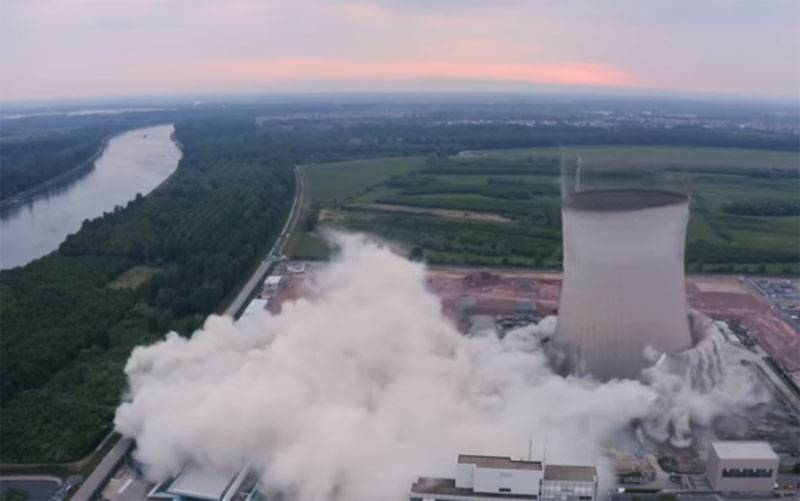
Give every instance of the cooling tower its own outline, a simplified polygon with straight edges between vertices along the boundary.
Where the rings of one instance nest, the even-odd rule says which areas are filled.
[[[562,204],[564,258],[564,271],[556,337],[557,344],[563,349],[572,370],[588,373],[602,380],[617,378],[639,378],[642,369],[653,364],[644,355],[649,346],[659,353],[674,353],[690,348],[692,344],[688,319],[684,277],[684,250],[689,211],[688,196],[667,191],[644,189],[602,189],[577,192],[564,196]]]

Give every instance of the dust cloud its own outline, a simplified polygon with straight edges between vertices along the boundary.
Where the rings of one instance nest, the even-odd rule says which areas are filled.
[[[549,367],[539,343],[540,334],[555,330],[555,318],[546,319],[537,326],[512,332],[501,340],[494,335],[463,337],[442,314],[438,298],[425,287],[425,269],[358,235],[339,236],[340,255],[316,277],[305,298],[284,306],[281,315],[257,314],[234,324],[230,318],[212,316],[189,340],[172,333],[159,343],[135,349],[125,367],[130,389],[116,415],[116,430],[137,442],[136,458],[145,464],[147,476],[156,481],[178,473],[186,463],[232,472],[246,465],[261,473],[265,485],[301,499],[362,500],[406,500],[410,485],[419,476],[452,476],[458,453],[527,456],[529,439],[533,439],[533,456],[540,456],[546,439],[548,462],[595,463],[608,475],[601,453],[602,443],[635,420],[647,420],[656,412],[667,388],[624,379],[601,383],[586,378],[557,376]]]

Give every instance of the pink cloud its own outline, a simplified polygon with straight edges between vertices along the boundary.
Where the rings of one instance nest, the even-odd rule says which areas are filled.
[[[226,61],[204,66],[201,70],[223,75],[231,83],[245,81],[277,82],[291,80],[403,80],[427,78],[470,79],[503,82],[623,87],[641,86],[642,82],[630,73],[608,65],[584,62],[571,62],[547,64],[488,63],[457,61],[431,61],[377,62],[304,58],[279,58],[274,59],[240,60]]]

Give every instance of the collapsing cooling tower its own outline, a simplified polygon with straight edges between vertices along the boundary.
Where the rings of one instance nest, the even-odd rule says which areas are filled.
[[[688,197],[682,194],[652,189],[597,189],[563,194],[562,208],[564,260],[564,273],[555,341],[564,351],[571,371],[588,373],[602,380],[640,377],[642,369],[652,365],[653,360],[647,360],[646,353],[676,353],[692,347],[687,310],[684,277],[684,249],[689,210]]]

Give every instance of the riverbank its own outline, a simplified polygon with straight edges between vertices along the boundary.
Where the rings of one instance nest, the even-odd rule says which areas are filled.
[[[100,146],[92,156],[75,167],[56,176],[34,187],[11,196],[4,199],[0,200],[0,214],[5,214],[22,205],[43,194],[43,192],[63,186],[68,181],[74,181],[91,171],[96,161],[103,154],[112,138],[125,133],[129,131],[122,131],[109,134],[102,140]]]
[[[36,194],[31,193],[25,202],[17,202],[12,209],[7,206],[0,219],[0,228],[5,236],[0,243],[0,267],[7,269],[26,264],[57,249],[67,236],[78,231],[85,220],[91,220],[118,207],[123,207],[138,194],[146,195],[163,183],[177,168],[182,152],[172,138],[174,128],[171,123],[129,130],[108,138],[104,148],[93,162],[84,164],[79,170],[60,176],[59,181],[52,180],[47,187],[40,186]]]

